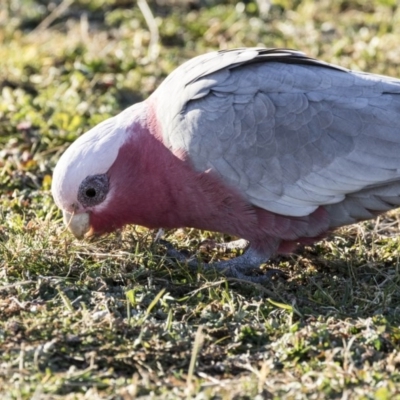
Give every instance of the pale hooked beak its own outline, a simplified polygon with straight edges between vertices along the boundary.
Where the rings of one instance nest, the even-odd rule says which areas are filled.
[[[63,221],[66,226],[72,233],[76,238],[80,239],[84,237],[90,230],[89,215],[88,213],[73,214],[66,212],[68,211],[63,211]]]

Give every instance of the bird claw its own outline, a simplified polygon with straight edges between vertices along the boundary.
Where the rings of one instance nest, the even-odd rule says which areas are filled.
[[[260,284],[264,284],[273,280],[275,277],[288,278],[283,272],[278,269],[269,269],[265,274],[256,276],[249,275],[245,274],[248,273],[259,268],[260,264],[266,261],[264,257],[259,256],[253,249],[248,249],[244,254],[233,259],[206,264],[202,265],[205,270],[213,270],[224,275],[228,278],[233,278],[238,280]],[[198,270],[199,265],[198,261],[192,257],[187,257],[179,251],[175,249],[171,243],[162,239],[158,242],[167,248],[167,255],[180,263],[185,263],[194,271]]]

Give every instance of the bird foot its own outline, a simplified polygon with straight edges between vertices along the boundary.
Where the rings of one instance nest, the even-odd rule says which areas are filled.
[[[250,275],[248,274],[259,268],[259,265],[267,261],[268,257],[260,256],[254,249],[249,248],[244,254],[233,259],[205,264],[202,265],[205,270],[213,270],[229,278],[233,278],[254,283],[263,284],[278,276],[286,278],[286,275],[278,269],[270,269],[265,274],[259,275]],[[199,266],[198,261],[192,257],[187,257],[179,251],[174,248],[168,241],[160,240],[160,243],[164,245],[167,249],[167,255],[180,263],[186,264],[193,270],[197,270]]]

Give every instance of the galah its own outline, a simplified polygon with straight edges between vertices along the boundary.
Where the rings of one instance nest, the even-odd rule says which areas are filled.
[[[207,265],[230,276],[253,280],[251,272],[275,254],[290,252],[300,243],[313,243],[337,227],[368,219],[400,205],[400,80],[383,76],[351,71],[308,57],[300,52],[283,49],[248,48],[209,53],[190,60],[172,72],[148,99],[99,124],[75,141],[62,156],[54,171],[52,191],[56,204],[62,209],[65,223],[76,237],[110,232],[129,224],[137,224],[152,228],[167,228],[190,227],[229,234],[242,239],[239,244],[248,243],[247,252],[233,259]]]

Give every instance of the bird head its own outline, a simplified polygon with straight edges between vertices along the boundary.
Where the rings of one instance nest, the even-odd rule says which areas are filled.
[[[96,230],[93,221],[96,217],[105,219],[104,212],[110,209],[109,204],[119,199],[115,189],[117,177],[112,167],[117,161],[122,147],[134,134],[132,128],[143,116],[141,103],[127,109],[118,115],[101,123],[77,139],[65,152],[61,157],[54,171],[52,185],[52,194],[57,205],[62,210],[64,222],[76,237],[81,238],[97,230],[108,231],[119,227],[117,221],[113,224],[108,223]],[[96,225],[101,225],[98,220]]]

